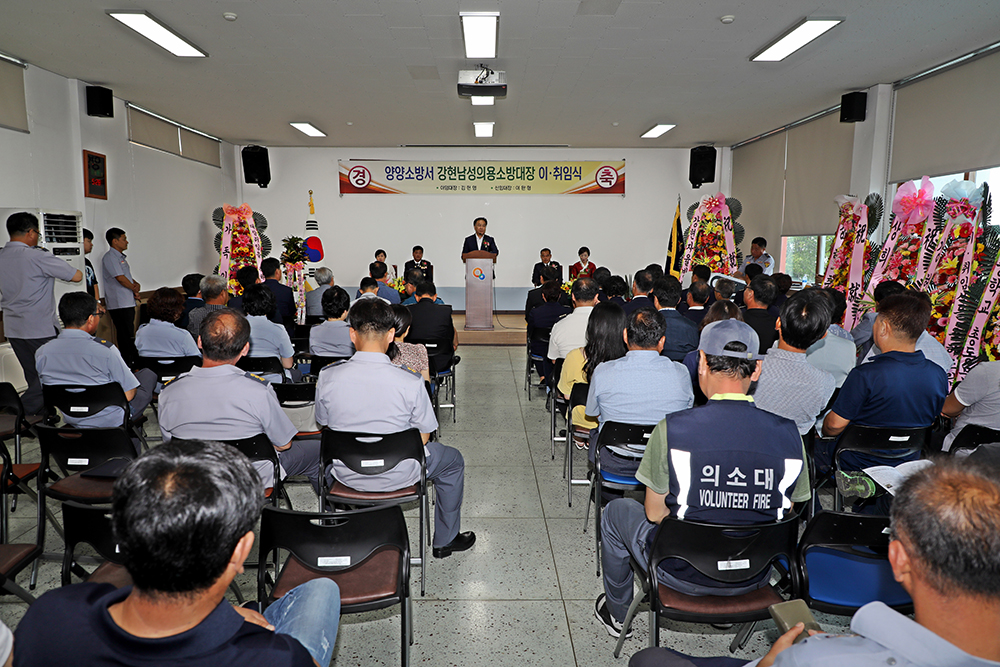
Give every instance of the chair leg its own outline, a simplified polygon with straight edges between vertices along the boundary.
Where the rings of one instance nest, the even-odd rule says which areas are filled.
[[[741,625],[729,648],[730,653],[735,653],[736,650],[744,648],[753,632],[756,625],[756,621],[752,621]]]
[[[401,602],[401,667],[409,667],[409,660],[410,646],[412,639],[411,635],[409,605],[409,596]]]
[[[648,617],[650,630],[649,631],[649,647],[657,647],[659,642],[659,630],[658,619],[654,605],[651,603]],[[650,593],[651,597],[656,593]]]
[[[233,593],[236,598],[238,603],[242,605],[245,601],[244,597],[241,592],[235,581],[231,581],[229,586],[229,590]]]
[[[26,591],[12,579],[8,578],[2,585],[3,590],[18,597],[23,601],[30,605],[37,599]],[[38,559],[34,562],[37,566]]]
[[[643,594],[634,597],[633,601],[628,609],[626,617],[623,623],[622,630],[618,639],[614,652],[614,657],[619,658],[626,636],[630,630],[633,621],[638,612],[638,608],[645,597],[646,590],[645,577],[638,577],[643,589]]]
[[[600,577],[601,573],[601,512],[602,490],[601,476],[599,468],[595,470],[594,479],[594,490],[593,494],[595,521],[594,528],[595,528],[596,562],[597,577]]]
[[[421,574],[421,597],[425,597],[426,563],[427,557],[424,537],[425,523],[427,512],[427,495],[428,491],[425,484],[423,494],[420,500],[419,523],[419,550]]]

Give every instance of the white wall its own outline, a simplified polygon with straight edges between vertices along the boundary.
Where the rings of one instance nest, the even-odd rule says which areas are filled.
[[[681,149],[499,149],[270,148],[269,155],[272,180],[266,190],[254,185],[242,185],[244,200],[269,219],[268,233],[278,253],[281,238],[290,235],[306,236],[309,190],[313,190],[325,258],[320,264],[332,268],[337,284],[356,287],[378,247],[386,249],[388,262],[402,268],[414,244],[423,245],[426,258],[435,264],[435,281],[445,299],[460,309],[464,308],[464,266],[460,259],[463,238],[472,233],[472,219],[481,215],[489,220],[488,233],[496,238],[500,253],[496,269],[497,309],[523,308],[523,295],[541,247],[548,246],[565,268],[577,260],[576,251],[583,244],[590,248],[594,262],[622,275],[654,262],[663,263],[678,195],[682,197],[682,210],[712,189],[692,190],[687,180],[689,151]],[[614,160],[626,159],[626,196],[600,195],[339,195],[338,159],[445,160]]]

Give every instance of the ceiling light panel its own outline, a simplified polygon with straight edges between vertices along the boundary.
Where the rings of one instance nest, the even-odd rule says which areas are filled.
[[[310,137],[323,137],[327,136],[326,134],[308,122],[291,122],[289,125]]]
[[[645,133],[641,135],[641,138],[650,139],[659,137],[675,127],[677,125],[671,124],[658,124]]]
[[[474,122],[475,137],[493,137],[494,122]]]
[[[499,12],[461,12],[460,15],[467,58],[497,58],[497,45],[499,18]]]
[[[209,55],[188,41],[144,11],[125,11],[110,10],[105,12],[111,17],[178,57],[206,57]]]
[[[472,105],[477,106],[493,106],[495,98],[491,96],[472,96],[470,97]]]
[[[805,19],[760,52],[749,59],[754,62],[776,62],[784,59],[807,44],[841,23],[844,19],[831,18],[827,19]]]

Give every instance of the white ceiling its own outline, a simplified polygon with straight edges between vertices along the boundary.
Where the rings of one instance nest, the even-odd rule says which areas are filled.
[[[906,1],[868,0],[533,0],[0,0],[0,50],[56,73],[111,88],[116,96],[237,144],[256,143],[272,146],[567,145],[578,147],[689,147],[705,141],[727,146],[838,103],[842,93],[903,78],[995,41],[1000,32],[997,0]],[[499,55],[489,66],[507,73],[509,95],[491,107],[474,107],[456,93],[457,71],[476,66],[465,59],[458,10],[500,10]],[[177,59],[105,16],[108,9],[145,9],[211,55],[206,59]],[[752,64],[747,58],[805,16],[846,18],[845,22],[782,63]],[[287,124],[304,119],[326,131],[328,138],[309,139]],[[659,121],[678,125],[658,140],[641,140],[638,136]],[[493,139],[475,139],[473,120],[497,121]],[[727,27],[718,18],[729,13],[737,19]],[[239,14],[236,22],[223,20],[226,10]]]

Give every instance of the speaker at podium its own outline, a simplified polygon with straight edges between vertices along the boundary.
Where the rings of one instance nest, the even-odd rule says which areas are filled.
[[[466,304],[465,313],[466,317],[465,330],[494,330],[493,321],[493,267],[497,254],[480,250],[470,251],[462,254],[466,266],[465,295]]]

